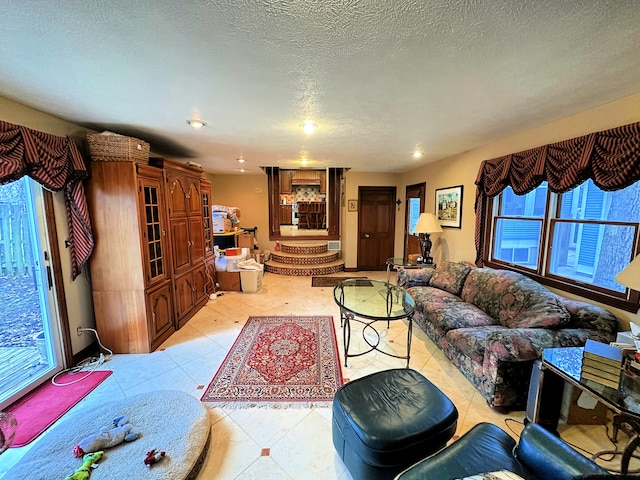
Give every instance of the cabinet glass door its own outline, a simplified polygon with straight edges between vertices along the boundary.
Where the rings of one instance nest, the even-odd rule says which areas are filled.
[[[152,180],[141,179],[141,186],[140,190],[142,197],[141,201],[144,209],[144,218],[143,216],[144,228],[143,235],[147,245],[145,254],[147,261],[146,269],[147,271],[147,284],[151,284],[156,280],[166,278],[165,251],[164,245],[165,231],[163,225],[161,200],[160,191],[160,183]]]

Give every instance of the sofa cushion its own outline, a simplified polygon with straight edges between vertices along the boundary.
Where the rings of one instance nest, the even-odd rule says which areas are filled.
[[[472,268],[467,263],[443,262],[437,266],[429,281],[430,286],[446,291],[459,297],[466,278]]]
[[[540,284],[522,274],[515,272],[486,268],[471,269],[460,296],[463,300],[473,304],[508,328],[558,328],[568,324],[570,320],[569,312],[564,308],[557,296]]]
[[[618,319],[609,311],[601,307],[584,302],[571,300],[558,296],[559,300],[569,313],[571,318],[569,326],[597,331],[601,336],[606,338],[606,341],[613,341],[618,330]]]
[[[416,310],[420,312],[430,324],[431,323],[440,336],[450,330],[465,327],[474,327],[499,324],[496,320],[489,316],[474,305],[464,302],[458,297],[451,293],[432,287],[414,287],[407,290],[407,293],[413,298],[416,305]]]

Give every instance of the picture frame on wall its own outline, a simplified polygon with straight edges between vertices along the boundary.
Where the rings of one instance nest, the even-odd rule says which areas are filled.
[[[436,218],[442,227],[455,228],[461,228],[461,221],[463,194],[463,185],[459,185],[445,188],[435,189]]]
[[[353,212],[357,211],[358,209],[358,200],[354,199],[350,199],[349,201],[348,199],[348,211]]]

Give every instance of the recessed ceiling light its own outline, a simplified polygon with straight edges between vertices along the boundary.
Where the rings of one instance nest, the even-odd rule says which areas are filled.
[[[423,154],[424,153],[418,150],[415,150],[413,154],[413,157],[417,159],[418,158],[420,158]]]
[[[318,128],[317,124],[309,120],[305,121],[298,126],[304,129],[302,130],[307,134],[312,134]]]
[[[185,122],[188,124],[192,127],[196,129],[199,129],[207,125],[206,122],[203,121],[198,119],[190,119]]]
[[[240,163],[243,163],[247,161],[241,156],[238,159],[237,157],[237,161]]]

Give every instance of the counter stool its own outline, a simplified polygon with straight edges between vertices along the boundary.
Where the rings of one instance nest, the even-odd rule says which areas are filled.
[[[390,479],[417,461],[443,448],[456,432],[458,412],[451,400],[420,373],[411,369],[392,369],[379,372],[351,381],[339,388],[334,397],[333,404],[332,437],[336,450],[354,479],[380,480]]]

